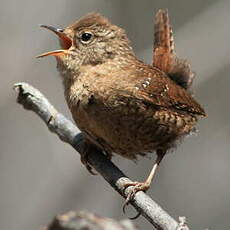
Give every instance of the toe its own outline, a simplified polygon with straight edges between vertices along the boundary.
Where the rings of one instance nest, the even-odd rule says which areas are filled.
[[[135,186],[141,182],[133,181],[135,182],[129,182],[125,184],[124,183],[124,188],[130,187],[131,186]]]
[[[85,164],[85,166],[89,173],[93,175],[97,175],[97,173],[93,171],[93,169],[89,164]]]
[[[138,189],[137,184],[141,184],[137,182],[132,182],[134,183],[131,183],[126,187],[130,186],[134,186],[129,192],[123,205],[123,212],[125,215],[126,211],[126,207],[129,205],[130,201],[134,199],[135,195],[139,190]],[[132,217],[129,217],[129,219],[133,220],[138,218],[141,214],[139,211],[136,216]]]
[[[87,155],[83,155],[85,156],[81,156],[81,161],[84,166],[85,164],[85,166],[89,173],[93,175],[97,175],[97,173],[93,171],[93,170],[92,166],[88,163]]]
[[[150,186],[149,183],[143,182],[145,183],[140,183],[136,184],[134,188],[135,188],[136,191],[143,191],[144,192],[148,190]]]
[[[137,192],[141,191],[145,192],[149,189],[150,185],[148,183],[144,182],[145,183],[137,182],[132,182],[128,183],[124,185],[124,189],[126,189],[128,187],[133,186],[129,191],[123,207],[123,211],[125,206],[126,207],[129,203],[132,199],[133,200]]]

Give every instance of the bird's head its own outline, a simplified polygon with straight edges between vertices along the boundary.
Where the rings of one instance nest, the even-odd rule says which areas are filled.
[[[59,29],[51,26],[41,25],[43,27],[55,33],[59,38],[61,49],[41,54],[37,57],[54,56],[65,65],[69,68],[79,68],[80,65],[96,65],[105,62],[109,59],[112,59],[118,56],[124,56],[133,55],[133,51],[129,44],[129,41],[126,35],[124,30],[117,26],[112,24],[104,17],[97,13],[91,13],[82,18],[64,29]]]

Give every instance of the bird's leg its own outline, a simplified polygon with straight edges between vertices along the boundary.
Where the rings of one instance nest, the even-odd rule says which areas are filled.
[[[130,200],[132,200],[137,192],[140,191],[147,191],[149,188],[153,179],[157,169],[164,156],[166,152],[166,151],[161,150],[157,150],[157,158],[150,173],[148,177],[145,181],[146,182],[132,182],[125,184],[125,188],[129,187],[130,186],[134,186],[130,191],[128,194],[128,195],[124,204],[123,209],[129,204]]]

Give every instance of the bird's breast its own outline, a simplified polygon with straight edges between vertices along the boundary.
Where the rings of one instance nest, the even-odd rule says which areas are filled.
[[[115,152],[128,158],[133,159],[139,154],[150,152],[160,148],[169,149],[173,141],[179,137],[190,132],[196,121],[195,117],[189,114],[181,113],[170,109],[166,110],[162,107],[148,103],[144,103],[135,93],[135,81],[135,76],[120,68],[118,72],[115,67],[101,65],[98,67],[87,66],[83,67],[78,75],[74,75],[69,78],[64,78],[65,96],[73,117],[79,129],[86,134],[108,152]]]

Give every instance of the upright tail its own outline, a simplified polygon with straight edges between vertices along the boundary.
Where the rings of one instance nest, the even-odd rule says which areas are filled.
[[[176,55],[173,35],[172,28],[169,21],[168,10],[159,10],[155,16],[154,31],[154,38],[153,61],[153,66],[157,67],[168,75],[172,80],[185,89],[189,89],[192,84],[195,74],[192,72],[191,67],[187,60],[178,58]]]

